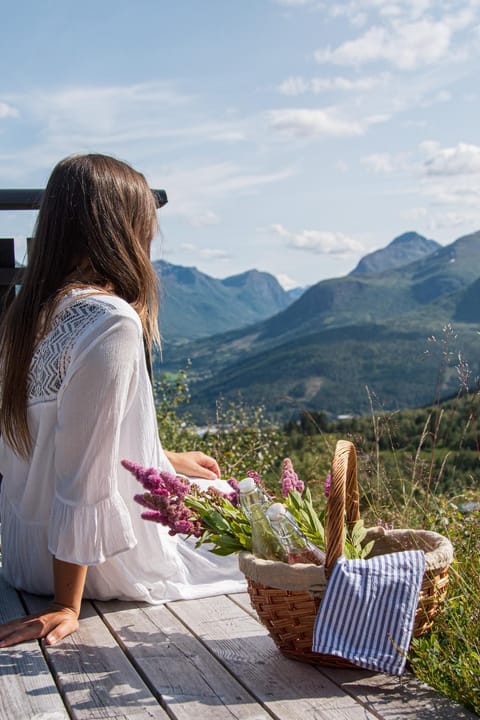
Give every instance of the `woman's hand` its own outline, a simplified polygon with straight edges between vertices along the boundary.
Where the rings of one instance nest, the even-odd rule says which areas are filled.
[[[87,567],[63,561],[53,557],[53,570],[55,595],[54,600],[50,606],[41,612],[13,620],[0,626],[0,647],[9,647],[27,641],[44,638],[47,645],[54,645],[78,629],[78,619],[87,570]]]
[[[200,451],[196,451],[177,453],[169,451],[164,451],[167,457],[173,466],[176,472],[191,477],[205,478],[211,480],[217,480],[220,476],[220,469],[215,459]]]
[[[13,620],[0,626],[0,648],[13,646],[19,643],[44,638],[47,645],[54,645],[78,629],[78,614],[71,607],[63,607],[54,603],[41,612]]]

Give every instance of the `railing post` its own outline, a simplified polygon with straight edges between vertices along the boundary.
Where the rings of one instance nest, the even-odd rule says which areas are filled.
[[[17,270],[15,266],[15,247],[13,238],[0,238],[0,312],[13,300],[14,294],[14,289],[11,285],[17,274]]]

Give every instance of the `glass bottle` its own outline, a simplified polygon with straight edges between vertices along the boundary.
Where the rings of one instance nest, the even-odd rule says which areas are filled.
[[[324,564],[325,560],[325,555],[323,551],[312,543],[303,533],[298,526],[295,520],[282,503],[273,503],[266,509],[266,517],[282,548],[282,560],[290,564],[297,563],[312,563],[318,565]]]
[[[252,478],[247,477],[239,482],[239,499],[241,508],[250,522],[252,535],[252,552],[257,557],[267,559],[281,559],[282,552],[281,547],[275,534],[267,518],[266,513],[268,508],[272,503],[272,499],[255,482]]]

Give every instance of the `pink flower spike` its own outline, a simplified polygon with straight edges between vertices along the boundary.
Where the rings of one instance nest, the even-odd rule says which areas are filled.
[[[303,482],[298,477],[294,470],[292,462],[289,458],[284,458],[282,465],[282,473],[281,477],[282,493],[282,497],[287,497],[291,492],[295,490],[302,494],[305,486]]]
[[[296,486],[295,488],[300,495],[302,494],[305,488],[305,485],[303,481],[297,478]]]
[[[228,480],[227,481],[227,482],[234,491],[238,491],[239,483],[235,477],[233,477]]]
[[[257,485],[261,485],[261,478],[258,472],[252,470],[248,470],[246,474],[248,478],[249,477],[252,478]]]
[[[162,520],[162,516],[160,512],[158,511],[146,511],[141,514],[142,519],[148,520],[156,522],[161,523],[163,524]]]
[[[328,473],[325,479],[324,486],[324,491],[325,497],[329,498],[331,483],[331,475],[332,474]]]

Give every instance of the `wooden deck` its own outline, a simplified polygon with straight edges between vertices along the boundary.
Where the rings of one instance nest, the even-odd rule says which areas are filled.
[[[251,609],[247,595],[242,594],[189,601],[179,601],[163,606],[116,602],[84,602],[79,631],[56,647],[33,642],[0,651],[0,719],[5,720],[60,720],[71,717],[80,720],[107,718],[198,720],[255,720],[275,718],[279,720],[410,720],[469,719],[477,717],[437,694],[408,675],[398,679],[361,670],[321,669],[286,659],[279,652]],[[45,599],[19,594],[4,582],[0,574],[0,621],[4,622],[25,612],[37,610],[45,603]]]

